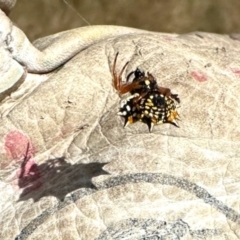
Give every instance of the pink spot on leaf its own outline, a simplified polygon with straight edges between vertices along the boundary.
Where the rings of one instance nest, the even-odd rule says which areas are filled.
[[[32,191],[41,187],[43,183],[41,172],[39,167],[35,162],[33,158],[35,153],[35,150],[29,138],[22,133],[18,131],[13,131],[6,135],[5,140],[5,149],[7,154],[12,160],[21,161],[21,165],[19,170],[17,170],[16,175],[18,179],[18,187],[24,189],[24,194],[26,194]]]
[[[233,68],[231,69],[233,73],[237,75],[239,78],[240,76],[240,69]]]
[[[192,73],[191,71],[191,76],[198,81],[201,82],[207,81],[207,76],[204,74],[200,72],[193,71]]]
[[[5,140],[5,149],[7,153],[8,156],[13,160],[18,160],[24,157],[26,152],[27,147],[28,147],[27,158],[32,157],[35,153],[35,151],[29,139],[22,133],[18,131],[12,131],[6,135]]]

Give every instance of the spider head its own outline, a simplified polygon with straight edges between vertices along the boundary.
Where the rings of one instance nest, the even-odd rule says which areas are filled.
[[[128,82],[131,76],[134,75],[134,77],[133,81],[137,81],[141,78],[145,77],[145,72],[140,70],[139,68],[136,68],[136,70],[129,73],[126,79],[127,83]]]
[[[138,79],[145,76],[145,72],[140,70],[138,67],[134,72],[134,73],[135,78],[133,79]]]
[[[132,81],[132,83],[135,83],[130,91],[131,94],[139,93],[140,94],[145,94],[153,89],[155,89],[157,85],[157,83],[155,79],[151,74],[147,73],[147,75],[145,75],[145,72],[140,70],[138,67],[136,70],[130,73],[129,74],[127,77],[127,82],[133,73],[134,74],[134,78]]]

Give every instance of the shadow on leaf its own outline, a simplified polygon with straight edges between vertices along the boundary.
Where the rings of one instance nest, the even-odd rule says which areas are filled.
[[[49,196],[53,196],[63,201],[66,195],[80,188],[89,188],[96,189],[91,180],[92,178],[101,175],[105,175],[109,173],[102,169],[106,163],[99,163],[95,162],[86,164],[76,164],[72,165],[66,162],[64,158],[51,159],[44,164],[38,165],[36,163],[28,164],[32,159],[24,159],[23,163],[21,167],[21,171],[18,182],[19,187],[23,189],[18,201],[23,201],[32,198],[35,202],[44,197]]]

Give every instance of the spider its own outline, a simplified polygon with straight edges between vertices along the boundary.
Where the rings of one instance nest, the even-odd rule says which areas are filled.
[[[116,65],[118,54],[117,52],[114,62],[112,71],[113,77],[113,85],[120,95],[127,93],[132,94],[127,98],[122,100],[120,104],[120,110],[118,114],[125,118],[124,127],[135,122],[140,121],[147,124],[150,133],[152,130],[154,125],[165,123],[169,123],[179,127],[175,119],[179,119],[179,115],[176,109],[177,107],[176,102],[180,104],[180,100],[177,94],[172,94],[170,89],[158,86],[157,82],[153,75],[148,72],[147,71],[147,75],[142,71],[138,68],[134,71],[130,72],[127,77],[126,82],[122,82],[122,74],[129,62],[124,65],[119,75],[117,75],[116,70]],[[134,78],[132,82],[129,82],[129,78],[134,74]]]

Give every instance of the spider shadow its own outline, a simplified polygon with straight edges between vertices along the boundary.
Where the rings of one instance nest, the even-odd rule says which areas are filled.
[[[105,175],[110,174],[102,169],[107,163],[100,163],[96,162],[85,164],[71,164],[66,162],[64,157],[60,157],[62,158],[51,159],[44,163],[40,165],[32,164],[28,175],[21,174],[19,178],[18,183],[19,188],[23,189],[18,201],[24,201],[32,198],[34,202],[39,201],[42,197],[53,196],[57,198],[61,201],[63,201],[66,195],[80,188],[87,188],[96,189],[91,180],[94,177],[101,175]],[[22,164],[21,171],[24,172],[23,168],[27,165]]]

